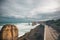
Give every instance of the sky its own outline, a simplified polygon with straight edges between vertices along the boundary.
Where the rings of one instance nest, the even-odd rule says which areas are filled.
[[[32,21],[38,20],[36,21],[41,20],[45,20],[56,19],[60,18],[60,0],[0,0],[1,7],[0,8],[0,18],[1,20],[0,21],[5,20],[3,21],[10,19],[8,20],[15,19],[13,20],[17,19],[21,19],[24,20],[24,19],[29,20],[34,20]]]

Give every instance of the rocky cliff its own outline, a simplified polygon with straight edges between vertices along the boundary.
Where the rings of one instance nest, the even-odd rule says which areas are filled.
[[[22,36],[17,39],[20,40],[44,40],[44,26],[42,25],[41,25],[37,26],[37,27],[33,29],[29,32]]]
[[[16,26],[15,25],[7,24],[8,25],[4,25],[1,30],[0,33],[0,40],[17,40],[18,38],[18,30]]]

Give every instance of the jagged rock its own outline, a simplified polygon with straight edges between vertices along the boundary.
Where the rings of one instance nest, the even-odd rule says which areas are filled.
[[[32,26],[36,25],[36,22],[32,22]]]
[[[44,40],[44,26],[42,25],[41,25],[37,26],[37,27],[33,29],[29,32],[22,36],[17,39],[20,40]]]
[[[14,25],[6,24],[8,25],[4,25],[1,30],[1,40],[17,40],[18,38],[18,30],[16,26]]]

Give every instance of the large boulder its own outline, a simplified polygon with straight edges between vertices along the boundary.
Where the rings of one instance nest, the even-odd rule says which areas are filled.
[[[18,38],[18,30],[16,26],[15,25],[7,24],[8,25],[4,25],[1,30],[1,40],[17,40]]]

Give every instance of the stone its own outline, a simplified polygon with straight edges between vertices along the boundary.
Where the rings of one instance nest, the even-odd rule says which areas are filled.
[[[7,24],[3,26],[1,30],[1,39],[4,40],[17,40],[18,38],[18,30],[16,26],[15,25]]]

